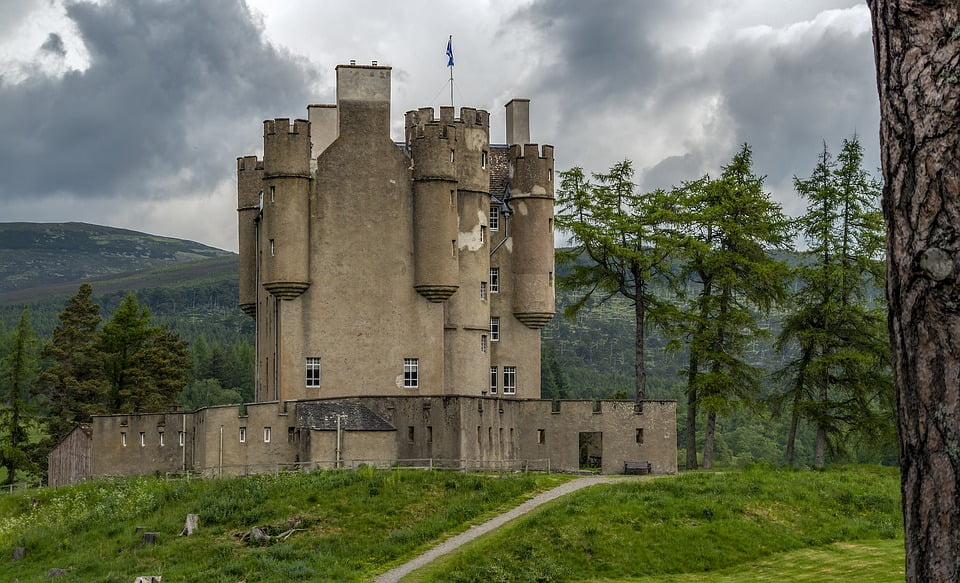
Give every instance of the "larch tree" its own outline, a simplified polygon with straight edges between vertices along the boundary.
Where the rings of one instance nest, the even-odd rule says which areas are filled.
[[[884,176],[883,203],[887,232],[887,280],[888,322],[892,351],[892,366],[896,392],[905,534],[907,580],[929,582],[960,581],[960,350],[960,266],[957,259],[960,255],[960,4],[954,0],[867,0],[872,15],[881,117],[881,158]]]
[[[88,284],[81,284],[76,294],[69,299],[49,342],[43,348],[42,357],[48,364],[41,374],[40,383],[47,395],[49,402],[48,432],[55,443],[64,437],[79,424],[89,421],[91,415],[107,413],[107,383],[102,361],[103,356],[97,347],[101,319],[100,306],[92,301],[92,287]]]
[[[765,334],[758,317],[786,298],[787,265],[771,253],[789,247],[790,223],[780,207],[763,188],[763,178],[753,174],[752,151],[745,143],[716,180],[707,176],[678,189],[682,213],[680,222],[687,236],[681,260],[683,277],[694,292],[687,314],[689,360],[687,372],[686,468],[697,468],[696,421],[701,405],[706,411],[703,466],[711,469],[713,462],[717,415],[750,403],[762,387],[763,369],[748,361],[747,348]]]
[[[777,345],[780,350],[797,349],[797,355],[776,375],[787,382],[788,389],[773,398],[774,410],[791,415],[786,451],[786,461],[792,464],[798,425],[804,418],[816,428],[814,466],[824,467],[828,451],[838,452],[851,436],[873,437],[882,434],[884,426],[891,426],[886,410],[890,403],[889,346],[883,326],[884,304],[868,292],[878,289],[883,276],[883,233],[880,212],[877,206],[880,186],[862,169],[862,148],[857,138],[844,141],[841,152],[835,161],[825,145],[810,178],[795,178],[795,190],[808,201],[807,212],[797,220],[799,231],[808,246],[793,274],[799,286],[793,298],[791,312],[785,317]]]
[[[0,443],[0,463],[7,471],[7,483],[11,484],[15,482],[18,471],[31,471],[37,469],[32,460],[29,433],[29,426],[36,421],[36,383],[39,365],[38,358],[38,345],[30,324],[28,310],[24,307],[17,326],[9,339],[6,353],[0,362],[0,428],[3,437]]]
[[[567,315],[574,314],[592,301],[603,302],[619,294],[632,302],[636,327],[635,346],[636,403],[639,410],[646,398],[645,333],[649,320],[656,320],[665,306],[653,293],[653,283],[668,279],[671,259],[679,243],[672,229],[675,220],[673,196],[666,192],[639,193],[632,180],[634,172],[630,160],[615,164],[607,173],[595,173],[589,180],[580,167],[563,172],[556,194],[557,213],[555,217],[557,228],[569,234],[573,248],[557,251],[558,262],[569,268],[568,273],[557,278],[558,285],[578,292],[579,299],[567,309]]]

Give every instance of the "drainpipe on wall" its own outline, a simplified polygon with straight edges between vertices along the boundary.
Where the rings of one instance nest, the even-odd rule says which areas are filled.
[[[185,414],[182,414],[182,428],[183,444],[181,447],[182,467],[182,471],[185,472],[186,470],[185,456],[186,446],[186,421]],[[178,444],[180,440],[178,436]]]
[[[218,462],[219,476],[222,477],[223,453],[223,427],[221,424],[219,435],[219,441]]]

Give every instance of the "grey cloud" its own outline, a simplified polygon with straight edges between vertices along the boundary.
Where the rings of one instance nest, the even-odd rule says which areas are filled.
[[[256,147],[259,120],[275,115],[303,116],[305,104],[311,101],[307,87],[316,72],[306,63],[272,47],[263,40],[261,26],[243,5],[233,0],[109,0],[101,4],[77,3],[68,5],[68,16],[75,24],[90,56],[90,68],[58,78],[35,75],[18,84],[0,84],[0,156],[6,167],[0,178],[0,197],[8,198],[64,193],[89,197],[114,196],[147,197],[185,194],[163,192],[163,183],[194,191],[209,190],[233,170],[232,159]]]
[[[64,43],[60,35],[55,33],[50,33],[45,41],[40,47],[41,51],[47,52],[57,56],[62,57],[66,55]]]
[[[841,140],[858,131],[865,149],[865,166],[872,171],[879,163],[878,129],[879,113],[870,36],[830,27],[822,34],[803,35],[790,42],[761,37],[737,37],[732,34],[714,38],[703,52],[675,48],[665,49],[657,39],[669,38],[670,31],[685,32],[689,23],[710,17],[727,18],[726,13],[705,14],[716,8],[710,3],[694,0],[639,3],[623,0],[596,3],[573,0],[539,0],[514,17],[535,30],[541,45],[553,52],[550,67],[545,67],[532,83],[531,94],[558,94],[555,104],[560,119],[621,115],[628,125],[630,111],[642,108],[646,119],[677,119],[707,95],[717,98],[720,119],[702,140],[680,136],[687,154],[666,156],[642,171],[639,177],[644,187],[668,186],[693,179],[730,158],[742,142],[752,145],[756,172],[768,175],[768,184],[775,188],[789,187],[791,175],[809,172],[823,139],[837,151]],[[845,8],[853,2],[841,0],[784,8],[798,13],[778,16],[771,24],[778,26],[809,19],[830,6]],[[644,132],[669,130],[638,127],[636,143],[623,143],[620,156],[647,147]],[[714,143],[718,131],[724,143]],[[575,159],[571,165],[585,164]]]

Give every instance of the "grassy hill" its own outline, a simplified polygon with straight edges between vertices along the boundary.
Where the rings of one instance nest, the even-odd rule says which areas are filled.
[[[0,497],[0,556],[10,557],[14,547],[25,547],[27,556],[20,562],[0,562],[3,580],[41,581],[52,567],[70,570],[57,581],[130,581],[137,575],[160,575],[172,581],[367,581],[472,525],[569,478],[538,475],[487,476],[450,472],[363,470],[335,471],[172,483],[156,477],[105,481]],[[598,486],[567,496],[478,540],[408,579],[414,581],[659,581],[706,581],[722,575],[726,581],[750,581],[756,564],[781,581],[811,569],[820,574],[804,581],[903,580],[898,478],[895,470],[853,466],[822,472],[755,469],[718,473],[699,473]],[[240,538],[255,525],[273,535],[296,528],[289,538],[253,544]],[[187,513],[200,514],[200,530],[190,537],[177,537]],[[141,545],[142,530],[159,533],[157,546]],[[836,556],[857,558],[855,563],[837,565]]]
[[[191,341],[201,334],[218,343],[231,344],[239,339],[252,340],[253,322],[237,309],[237,255],[190,241],[150,235],[122,229],[77,223],[56,224],[0,223],[0,330],[12,328],[23,306],[29,305],[32,325],[41,337],[48,337],[68,297],[74,294],[82,282],[90,283],[104,316],[108,317],[126,293],[135,291],[140,302],[150,308],[156,321],[167,325]]]

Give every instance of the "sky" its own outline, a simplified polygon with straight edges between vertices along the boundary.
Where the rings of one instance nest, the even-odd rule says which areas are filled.
[[[825,143],[834,154],[855,134],[864,146],[864,167],[879,177],[879,111],[868,9],[863,1],[843,0],[406,0],[246,0],[0,0],[0,217],[0,221],[89,222],[196,241],[236,251],[236,157],[262,153],[262,120],[280,117],[305,118],[307,103],[335,103],[335,66],[352,61],[392,66],[392,134],[402,141],[404,111],[450,103],[446,42],[454,36],[454,103],[491,112],[491,143],[504,142],[504,104],[514,97],[531,99],[531,141],[555,146],[556,168],[602,172],[626,158],[633,161],[638,188],[647,191],[718,173],[744,142],[752,147],[755,173],[766,176],[766,188],[789,215],[801,215],[806,204],[793,191],[793,178],[809,176]]]

